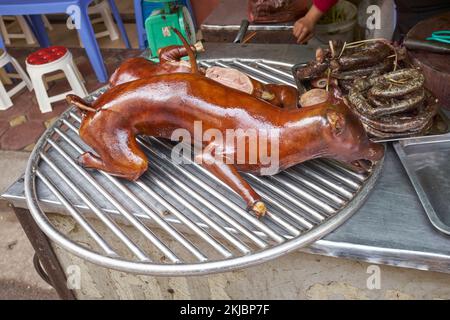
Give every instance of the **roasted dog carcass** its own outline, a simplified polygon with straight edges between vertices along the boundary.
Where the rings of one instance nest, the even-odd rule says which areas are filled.
[[[170,138],[174,131],[181,128],[191,133],[191,143],[201,143],[206,149],[198,157],[204,167],[228,185],[244,199],[250,209],[260,216],[266,212],[266,208],[260,197],[238,172],[249,172],[255,174],[272,174],[313,158],[324,157],[332,158],[351,164],[360,169],[364,167],[361,160],[378,161],[383,157],[384,147],[369,140],[360,121],[344,104],[325,103],[303,109],[291,110],[281,109],[241,91],[225,86],[198,73],[198,69],[193,52],[189,49],[189,55],[192,65],[190,74],[180,73],[154,76],[122,84],[111,88],[91,104],[74,95],[67,95],[68,102],[80,108],[84,114],[79,132],[80,136],[96,153],[84,153],[79,159],[80,164],[88,168],[95,168],[131,180],[136,180],[147,170],[148,160],[136,141],[136,135],[147,135],[165,138]],[[195,121],[201,121],[203,130],[216,129],[225,136],[227,130],[245,130],[257,128],[257,140],[263,139],[262,133],[266,133],[271,130],[278,133],[277,140],[269,140],[269,144],[276,143],[277,162],[276,171],[265,171],[274,164],[266,162],[255,150],[251,150],[248,139],[245,139],[245,160],[242,164],[236,159],[238,155],[237,147],[234,141],[225,140],[226,144],[222,149],[212,149],[219,153],[220,162],[210,149],[214,141],[195,141],[194,128]],[[255,162],[250,162],[249,158],[255,158]]]

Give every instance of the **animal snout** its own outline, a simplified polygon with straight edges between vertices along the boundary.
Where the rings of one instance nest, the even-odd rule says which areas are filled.
[[[385,149],[383,145],[381,144],[375,143],[371,143],[368,150],[367,156],[367,160],[373,161],[375,162],[380,160],[383,158]]]

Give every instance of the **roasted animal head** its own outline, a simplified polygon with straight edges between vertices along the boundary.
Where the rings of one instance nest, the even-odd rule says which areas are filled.
[[[327,103],[325,114],[325,118],[327,130],[325,130],[324,138],[327,139],[328,151],[329,156],[337,160],[344,162],[354,170],[359,172],[363,172],[370,169],[370,164],[378,161],[382,159],[384,155],[384,146],[373,142],[369,139],[365,130],[360,120],[348,108],[343,102],[336,105]]]

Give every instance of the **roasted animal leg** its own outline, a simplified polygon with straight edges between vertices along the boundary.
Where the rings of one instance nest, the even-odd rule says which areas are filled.
[[[148,165],[148,161],[146,156],[138,145],[134,136],[133,135],[129,135],[123,139],[117,139],[120,143],[112,144],[102,143],[102,147],[97,150],[101,150],[100,157],[88,152],[81,155],[78,159],[79,164],[86,168],[98,169],[106,172],[112,175],[131,180],[137,180],[147,169]],[[94,142],[93,147],[96,146]]]
[[[257,216],[260,217],[264,216],[267,210],[265,205],[261,200],[261,196],[257,194],[255,190],[244,180],[234,165],[228,164],[222,159],[216,159],[211,154],[206,152],[196,157],[196,162],[200,161],[201,165],[231,188],[237,193],[246,201],[248,210],[254,211]]]

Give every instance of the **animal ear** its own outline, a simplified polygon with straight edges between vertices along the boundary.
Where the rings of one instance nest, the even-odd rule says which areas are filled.
[[[344,117],[341,113],[334,110],[328,110],[326,115],[332,131],[334,134],[339,135],[344,129],[346,122]]]

